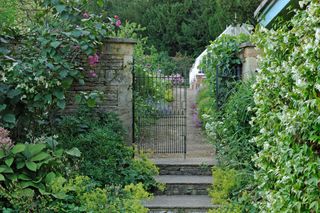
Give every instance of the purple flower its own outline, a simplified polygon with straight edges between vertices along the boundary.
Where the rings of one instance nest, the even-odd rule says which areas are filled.
[[[121,25],[122,24],[120,19],[117,20],[115,25],[117,26],[115,27],[120,27]]]
[[[90,66],[95,66],[99,61],[99,56],[96,54],[93,55],[88,57],[88,62]]]
[[[195,110],[197,107],[198,106],[194,103],[192,103],[191,108],[191,109]]]
[[[197,112],[193,114],[193,120],[195,124],[195,127],[200,128],[202,126],[202,122],[200,121],[198,117],[198,113]]]
[[[96,78],[97,76],[96,72],[92,70],[90,71],[89,72],[89,76],[93,78]]]
[[[82,15],[84,19],[86,19],[90,18],[90,16],[88,12],[84,12]]]

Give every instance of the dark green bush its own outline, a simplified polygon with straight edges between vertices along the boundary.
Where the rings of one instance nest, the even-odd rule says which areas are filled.
[[[142,182],[147,189],[157,186],[153,176],[157,174],[158,170],[147,158],[143,157],[137,158],[133,158],[134,154],[134,150],[126,144],[123,139],[124,130],[122,129],[121,124],[115,115],[109,114],[100,115],[89,113],[82,113],[78,116],[66,116],[60,121],[60,125],[57,131],[63,141],[62,145],[66,148],[73,147],[78,147],[82,154],[83,159],[79,165],[79,172],[83,175],[88,176],[105,185],[119,185],[123,186],[129,184]]]

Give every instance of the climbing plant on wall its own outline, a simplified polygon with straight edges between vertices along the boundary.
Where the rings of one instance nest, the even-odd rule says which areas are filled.
[[[259,145],[262,149],[254,159],[258,169],[255,174],[258,185],[258,191],[261,198],[256,204],[261,212],[309,212],[320,212],[320,174],[319,170],[320,166],[320,127],[319,123],[320,107],[320,54],[320,33],[319,22],[320,6],[318,0],[305,0],[300,2],[300,6],[305,9],[295,11],[295,16],[287,23],[282,23],[277,30],[268,30],[261,28],[255,33],[255,42],[263,53],[259,71],[254,89],[255,93],[254,97],[256,106],[256,116],[253,120],[253,125],[259,126],[260,134],[252,140]]]
[[[203,58],[199,67],[203,70],[206,75],[206,83],[209,88],[210,86],[211,96],[213,98],[217,97],[216,84],[216,70],[218,69],[219,74],[221,74],[225,71],[235,69],[236,66],[241,64],[241,61],[239,57],[240,49],[240,44],[244,42],[249,40],[249,36],[242,34],[238,36],[223,35],[215,40],[210,43],[212,44],[208,47],[207,54]],[[215,104],[223,105],[231,93],[232,88],[235,86],[235,81],[234,77],[229,79],[224,79],[224,83],[223,85],[220,78],[219,81],[220,85],[219,87],[220,93],[223,97],[220,98],[220,102]]]
[[[27,125],[31,123],[35,123],[49,116],[54,109],[64,109],[66,102],[66,93],[74,82],[84,84],[85,77],[95,77],[94,68],[99,61],[99,48],[103,40],[105,40],[112,30],[120,26],[114,18],[107,19],[103,16],[88,13],[83,5],[85,5],[86,1],[47,1],[32,1],[32,5],[37,9],[32,14],[32,22],[27,20],[23,23],[2,26],[2,33],[0,37],[0,124],[6,127],[13,127],[20,124]]]

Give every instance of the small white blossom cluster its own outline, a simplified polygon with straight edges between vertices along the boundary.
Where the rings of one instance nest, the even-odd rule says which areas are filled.
[[[255,175],[258,182],[259,193],[262,200],[256,204],[260,212],[282,212],[286,209],[294,210],[289,212],[317,212],[320,206],[318,186],[319,178],[320,158],[310,144],[320,144],[320,138],[319,122],[320,116],[320,26],[320,5],[318,0],[304,0],[299,2],[300,6],[307,9],[296,11],[297,15],[293,17],[289,27],[281,27],[277,30],[260,29],[255,35],[255,42],[264,53],[260,60],[260,69],[254,87],[255,92],[254,97],[256,108],[256,115],[251,124],[260,126],[260,134],[251,141],[260,145],[261,150],[254,159],[258,169]]]

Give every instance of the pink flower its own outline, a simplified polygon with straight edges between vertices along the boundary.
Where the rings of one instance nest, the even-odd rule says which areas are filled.
[[[96,54],[93,55],[88,57],[88,62],[90,66],[95,66],[99,61],[99,56]]]
[[[13,142],[12,141],[9,137],[9,131],[1,127],[0,128],[0,148],[4,149],[8,149],[12,147],[13,146]]]
[[[90,16],[88,12],[84,12],[82,16],[83,16],[84,19],[86,19],[90,18]]]
[[[114,18],[118,20],[119,18],[119,16],[115,15]]]
[[[97,74],[95,73],[96,72],[91,70],[89,73],[89,76],[93,78],[96,78],[97,76]]]
[[[97,64],[99,61],[99,56],[96,54],[93,55],[93,56]]]
[[[117,20],[115,25],[117,26],[115,27],[120,27],[122,23],[121,24],[121,20]]]

